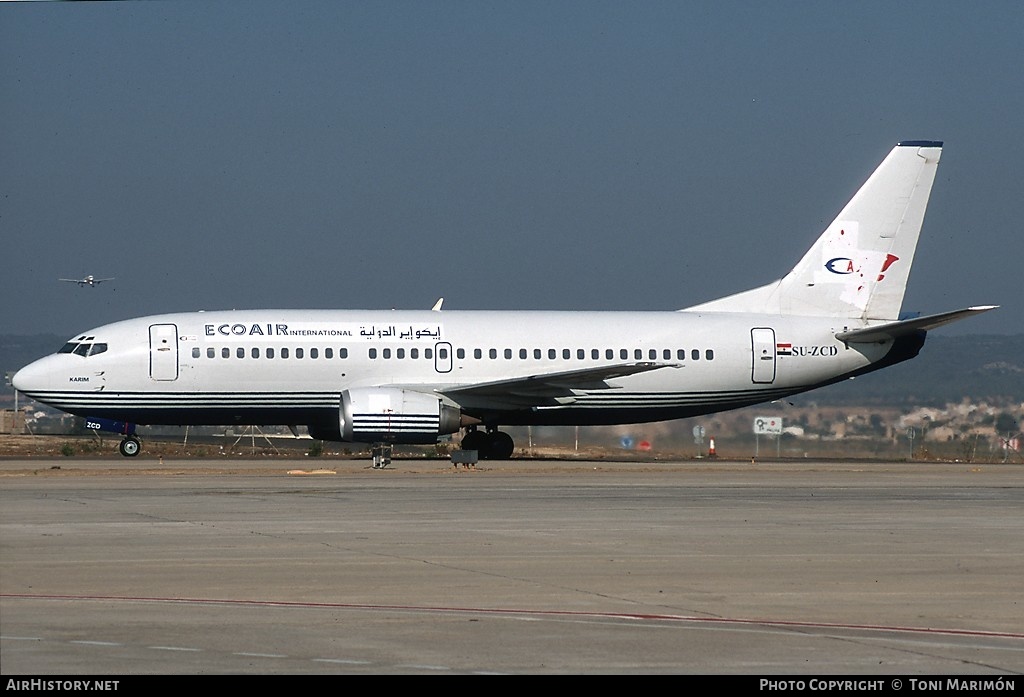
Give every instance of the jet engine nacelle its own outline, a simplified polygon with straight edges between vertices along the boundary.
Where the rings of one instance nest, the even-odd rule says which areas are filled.
[[[461,410],[445,403],[435,395],[396,388],[380,387],[376,388],[355,388],[342,392],[337,424],[309,425],[310,437],[323,440],[371,443],[430,444],[437,442],[438,436],[457,432],[460,428]]]

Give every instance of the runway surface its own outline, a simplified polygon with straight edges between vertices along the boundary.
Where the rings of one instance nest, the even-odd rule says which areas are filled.
[[[1012,675],[1024,674],[1024,465],[824,462],[762,463],[700,461],[639,463],[512,461],[455,469],[446,461],[396,461],[386,470],[373,470],[363,460],[186,460],[163,463],[143,459],[0,459],[0,664],[5,675],[416,674]]]

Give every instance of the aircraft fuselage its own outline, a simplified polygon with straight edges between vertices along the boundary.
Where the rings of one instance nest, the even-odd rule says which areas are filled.
[[[531,389],[520,406],[515,395],[471,391],[456,398],[461,411],[486,423],[568,425],[624,423],[680,418],[759,403],[820,386],[869,367],[886,357],[894,342],[849,346],[834,337],[844,326],[829,318],[678,312],[288,311],[264,310],[167,314],[119,322],[92,330],[70,344],[105,347],[58,353],[39,360],[18,376],[26,394],[68,412],[146,424],[314,424],[336,420],[341,392],[354,388],[396,387],[440,396],[468,386],[617,366],[649,365],[645,372],[592,381],[573,380]],[[915,356],[919,343],[899,360]]]

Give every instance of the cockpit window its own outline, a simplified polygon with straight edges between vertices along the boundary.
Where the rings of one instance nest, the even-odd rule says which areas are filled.
[[[84,357],[95,355],[106,352],[109,346],[105,343],[81,343],[73,341],[65,344],[57,353],[72,353]]]

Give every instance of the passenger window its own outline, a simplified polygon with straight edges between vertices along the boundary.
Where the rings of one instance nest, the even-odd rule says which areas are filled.
[[[600,352],[597,348],[591,350],[591,356],[593,360],[598,360],[600,357]]]
[[[405,357],[405,351],[403,348],[400,348],[396,349],[396,358],[400,359],[404,359]]]
[[[489,348],[489,356],[492,360],[497,358],[497,351],[495,348],[491,348],[490,350]]]
[[[548,351],[548,359],[553,360],[557,359],[557,353],[555,349],[551,348]]]
[[[195,346],[192,350],[192,357],[195,358],[200,358],[201,354],[200,348],[196,347]]]
[[[620,349],[620,359],[624,360],[628,359],[628,350],[623,348],[624,349]]]
[[[257,360],[260,356],[260,349],[257,347],[253,347],[251,350],[251,357]]]
[[[433,349],[427,348],[425,349],[424,350],[424,358],[430,360],[428,359],[432,359],[433,355]]]
[[[295,358],[300,359],[304,357],[304,349],[302,348],[296,348],[295,351]]]
[[[513,356],[512,350],[509,348],[505,348],[503,354],[505,359],[507,360],[512,358]]]
[[[266,353],[266,357],[269,359],[273,359],[275,356],[275,349],[273,348],[267,348]]]
[[[376,359],[377,357],[377,349],[373,348],[370,348],[368,352],[368,357],[371,359]]]
[[[691,359],[694,360],[699,360],[700,356],[700,353],[698,349],[692,349],[691,352]]]
[[[671,350],[666,348],[663,352],[663,357],[666,361],[671,359]]]
[[[527,359],[528,357],[528,352],[525,348],[521,348],[519,351],[519,358],[522,359]]]
[[[221,353],[222,358],[226,359],[230,357],[230,351],[227,347],[223,347]]]
[[[417,359],[419,356],[419,349],[415,348],[411,348],[413,349],[410,349],[410,358],[413,359]]]
[[[456,350],[456,355],[459,360],[465,359],[466,354],[464,348],[460,348]]]
[[[444,360],[448,358],[448,350],[445,348],[442,348],[438,349],[438,355],[441,360]]]
[[[289,357],[289,350],[287,347],[283,347],[280,351],[280,355],[282,359],[288,359]]]
[[[318,349],[316,348],[311,348],[310,351],[310,358],[313,359],[317,359],[318,357]]]
[[[542,353],[541,349],[537,348],[536,347],[533,351],[533,355],[534,359],[539,360],[542,358]]]
[[[677,358],[680,360],[685,360],[686,356],[686,353],[684,349],[678,349],[677,352]]]
[[[344,359],[348,358],[348,352],[347,348],[343,348],[345,347],[339,349],[339,358]]]
[[[614,358],[614,350],[612,349],[606,349],[605,354],[606,359],[609,360],[613,360]]]
[[[657,350],[655,349],[650,349],[649,352],[649,359],[652,360],[656,360],[657,358]]]
[[[325,348],[324,355],[326,360],[327,359],[332,359],[333,357],[333,348]]]
[[[474,359],[478,359],[482,358],[482,353],[481,349],[477,348],[478,349],[474,349]]]
[[[382,358],[386,359],[390,359],[391,357],[391,349],[389,348],[386,348],[382,349]]]
[[[642,359],[643,355],[642,350],[640,349],[635,349],[634,352],[634,357],[637,361],[638,360]]]
[[[245,356],[245,349],[242,347],[237,347],[236,350],[236,357],[239,358],[244,358]]]
[[[585,359],[585,350],[583,349],[577,349],[577,359],[581,360]]]
[[[714,356],[714,351],[711,349],[707,349],[705,352],[705,358],[708,360],[713,360]]]

